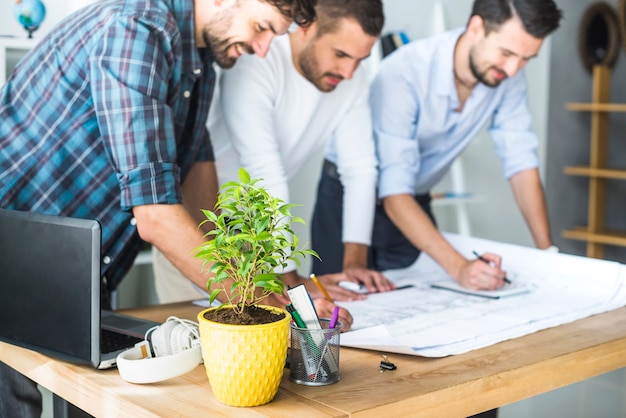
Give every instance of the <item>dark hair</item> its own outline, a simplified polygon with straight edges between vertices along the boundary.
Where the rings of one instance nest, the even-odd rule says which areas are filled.
[[[298,26],[309,26],[316,18],[315,6],[318,0],[262,0],[275,7],[282,14],[295,22]]]
[[[340,20],[346,18],[354,18],[359,24],[365,33],[376,37],[380,35],[384,22],[383,4],[381,0],[318,0],[316,8],[318,29],[317,30],[318,36],[336,30]]]
[[[486,33],[496,29],[505,22],[515,16],[519,17],[527,33],[536,38],[542,39],[558,28],[562,13],[553,0],[475,0],[474,2],[471,16],[478,15],[483,19]]]

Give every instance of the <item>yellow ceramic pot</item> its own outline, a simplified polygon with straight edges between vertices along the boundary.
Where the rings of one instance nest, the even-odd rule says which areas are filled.
[[[219,401],[227,405],[244,407],[261,405],[269,402],[275,397],[283,374],[287,352],[290,318],[289,312],[279,308],[268,306],[260,306],[266,309],[285,313],[285,318],[274,323],[258,325],[235,325],[218,323],[204,319],[204,313],[217,308],[211,308],[204,310],[198,314],[202,353],[207,374],[213,393]]]

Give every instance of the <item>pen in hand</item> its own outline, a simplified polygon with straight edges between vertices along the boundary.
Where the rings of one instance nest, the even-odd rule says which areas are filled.
[[[480,255],[475,251],[473,251],[473,254],[480,260],[488,264],[490,264],[490,261]],[[506,277],[504,277],[504,279],[505,283],[510,284],[512,284],[512,282]]]

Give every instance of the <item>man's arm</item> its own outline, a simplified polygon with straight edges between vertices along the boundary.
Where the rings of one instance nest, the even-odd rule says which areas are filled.
[[[552,245],[552,242],[545,200],[545,195],[537,168],[519,172],[510,178],[510,183],[517,203],[524,217],[526,223],[533,237],[536,246],[541,249],[545,249]]]
[[[194,257],[194,250],[204,242],[203,233],[198,227],[197,223],[181,204],[168,205],[164,204],[152,204],[133,207],[133,213],[137,222],[138,233],[143,240],[150,243],[162,252],[169,261],[185,276],[201,288],[206,288],[207,275],[202,270],[202,261]]]
[[[195,163],[182,186],[183,205],[197,224],[198,225],[206,219],[201,210],[205,209],[213,211],[215,206],[218,192],[217,176],[214,162],[207,161]],[[204,230],[207,231],[209,227],[208,223]]]
[[[483,255],[494,263],[493,265],[477,260],[467,260],[457,251],[451,245],[441,234],[412,196],[408,194],[387,196],[383,202],[386,213],[392,221],[415,247],[431,256],[437,263],[441,265],[450,276],[459,282],[462,286],[474,289],[494,289],[500,287],[504,284],[505,273],[500,269],[500,258],[492,254]]]

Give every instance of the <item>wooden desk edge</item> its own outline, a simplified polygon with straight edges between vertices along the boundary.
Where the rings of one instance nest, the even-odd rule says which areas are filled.
[[[379,416],[393,410],[395,416],[411,416],[420,410],[420,416],[431,417],[450,416],[452,411],[462,417],[527,398],[626,366],[626,307],[615,310],[457,356],[435,359],[390,354],[400,366],[396,371],[384,373],[377,383],[370,384],[362,378],[363,369],[380,360],[379,352],[342,348],[341,365],[342,382],[327,387],[311,388],[283,381],[278,395],[291,405],[307,405],[309,414],[313,409],[321,416]],[[128,414],[134,410],[149,414],[139,406],[123,402],[114,410],[111,405],[84,405],[97,400],[98,393],[79,393],[75,389],[82,379],[81,374],[99,373],[86,368],[54,360],[40,354],[0,342],[0,359],[74,404],[95,415]],[[193,319],[202,308],[186,303],[129,310],[125,313],[163,322],[170,315]],[[253,408],[260,417],[276,415],[275,408],[267,415],[259,408]],[[285,405],[282,399],[274,406]]]

